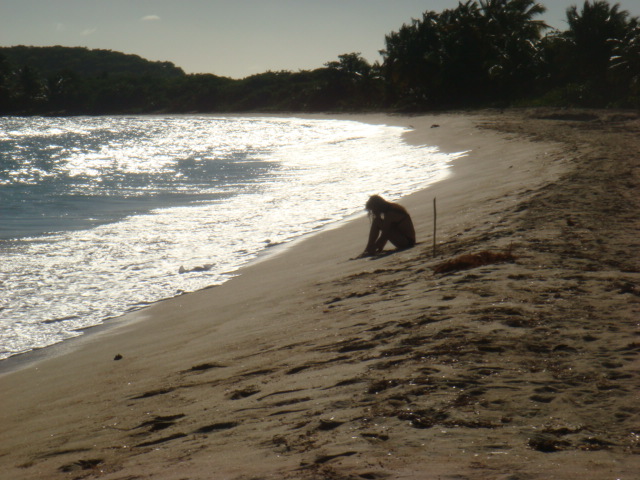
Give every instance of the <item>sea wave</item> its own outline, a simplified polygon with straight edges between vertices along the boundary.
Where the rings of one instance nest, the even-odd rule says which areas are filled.
[[[422,188],[446,176],[449,162],[461,154],[445,155],[433,147],[415,147],[402,142],[403,128],[341,120],[195,116],[28,118],[4,119],[0,147],[2,152],[0,206],[3,224],[0,228],[0,359],[50,345],[81,334],[81,330],[155,301],[225,282],[242,266],[268,248],[318,230],[359,212],[369,194],[377,193],[395,199]]]

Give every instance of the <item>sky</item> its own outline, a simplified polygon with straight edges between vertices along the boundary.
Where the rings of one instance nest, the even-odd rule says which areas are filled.
[[[381,60],[379,50],[384,49],[384,37],[428,10],[439,12],[458,6],[458,0],[0,0],[0,46],[28,45],[33,46],[77,46],[123,52],[156,61],[170,61],[188,73],[207,73],[239,79],[257,73],[285,70],[294,71],[319,68],[345,53],[358,52],[371,63]],[[539,0],[548,9],[542,19],[554,28],[566,30],[565,11],[571,5],[583,6],[583,0]],[[617,0],[608,3],[618,3],[633,16],[640,16],[640,0]]]

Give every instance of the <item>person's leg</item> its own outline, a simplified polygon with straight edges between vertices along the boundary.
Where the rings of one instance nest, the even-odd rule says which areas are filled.
[[[402,249],[413,247],[415,245],[415,241],[407,236],[405,232],[400,229],[396,228],[392,228],[389,232],[388,240],[397,248]]]

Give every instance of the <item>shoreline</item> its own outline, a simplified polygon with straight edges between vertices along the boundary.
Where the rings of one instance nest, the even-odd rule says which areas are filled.
[[[156,300],[140,307],[133,307],[127,312],[105,318],[101,323],[81,328],[76,330],[80,335],[63,340],[53,344],[12,355],[6,358],[0,359],[0,376],[19,370],[35,363],[61,355],[74,349],[76,343],[87,341],[86,337],[99,333],[106,329],[117,328],[123,322],[137,321],[144,316],[145,310],[165,301],[218,287],[223,284],[213,284],[199,289]],[[245,114],[203,114],[203,115],[223,118],[230,117],[304,118],[326,120],[346,120],[375,125],[376,124],[411,128],[410,122],[407,122],[404,116],[393,116],[383,113],[361,114],[295,114],[287,115],[276,113],[249,113]],[[334,223],[306,233],[297,238],[267,247],[253,258],[232,273],[231,279],[242,274],[245,269],[251,266],[287,252],[292,246],[307,240],[311,236],[338,228],[358,218],[361,214],[355,213]],[[426,145],[421,141],[411,141],[406,138],[411,132],[403,133],[403,141],[410,145],[419,146]],[[188,114],[170,114],[175,117]],[[155,114],[141,114],[140,116],[152,116]],[[450,148],[446,153],[455,153]],[[449,173],[452,167],[448,167]]]
[[[230,265],[230,261],[222,262],[211,260],[207,256],[202,256],[202,263],[210,263],[203,268],[199,265],[189,265],[188,255],[183,255],[179,258],[172,259],[172,264],[167,266],[166,270],[163,274],[174,275],[166,282],[160,282],[160,286],[165,283],[169,286],[163,289],[157,289],[152,286],[158,283],[157,279],[143,273],[136,276],[135,282],[131,286],[136,293],[142,284],[148,282],[150,290],[154,291],[153,295],[146,295],[142,292],[134,296],[135,300],[127,302],[126,287],[115,288],[111,289],[110,286],[121,285],[120,281],[113,277],[103,285],[99,281],[95,284],[89,281],[85,285],[81,283],[74,290],[78,291],[85,287],[98,293],[92,297],[88,297],[88,301],[79,304],[80,308],[76,308],[75,299],[71,297],[65,299],[66,290],[57,286],[61,282],[52,282],[53,288],[45,285],[42,292],[42,301],[39,301],[41,291],[36,298],[32,298],[33,308],[27,308],[20,311],[13,311],[13,303],[7,313],[10,318],[15,312],[16,321],[24,316],[27,327],[32,319],[40,317],[44,324],[52,324],[52,334],[40,336],[35,330],[35,326],[20,333],[22,329],[6,339],[8,345],[13,346],[6,349],[0,360],[0,374],[19,367],[22,361],[15,358],[30,357],[23,361],[31,362],[41,358],[49,357],[56,353],[45,351],[49,348],[54,348],[57,343],[73,341],[89,332],[117,322],[120,317],[145,308],[160,301],[179,296],[185,292],[192,292],[217,286],[226,281],[231,276],[237,275],[237,270],[255,261],[259,261],[263,257],[268,257],[276,251],[281,250],[281,244],[289,244],[299,236],[305,237],[325,229],[327,226],[314,226],[307,214],[303,212],[301,223],[305,222],[303,228],[312,229],[311,231],[304,233],[296,225],[291,224],[292,228],[281,229],[278,235],[278,241],[284,232],[289,231],[289,237],[277,243],[274,250],[271,245],[263,246],[269,241],[251,245],[248,251],[241,255],[229,256],[234,260],[233,267],[227,266],[228,270],[215,266],[216,262]],[[363,191],[357,190],[358,185],[355,185],[357,194],[352,193],[351,205],[347,199],[347,209],[343,208],[340,212],[356,210],[360,203],[357,199],[363,196]],[[408,143],[401,140],[399,130],[391,127],[387,133],[398,144],[406,150]],[[398,190],[405,193],[409,189],[417,189],[416,185],[423,184],[430,180],[423,182],[416,182],[414,177],[405,175],[407,186]],[[23,266],[24,272],[39,272],[45,270],[38,264],[33,265],[28,260]],[[206,117],[212,119],[237,118],[241,119],[251,117],[256,118],[255,115],[245,115],[223,116],[215,115]],[[197,271],[199,269],[212,271],[203,273],[200,279],[194,281],[190,279],[192,269]],[[212,253],[208,250],[213,250],[215,259],[228,258],[224,255],[219,255],[221,249],[215,248],[208,248],[204,255]],[[345,129],[356,128],[364,128],[376,131],[376,127],[366,127],[365,122],[361,122],[361,127],[349,127],[348,123],[359,118],[354,118],[346,122]],[[293,122],[307,124],[308,122],[297,117],[287,117],[282,120],[288,122],[287,118],[291,118]],[[47,251],[41,251],[31,255],[31,258],[41,258]],[[127,223],[120,229],[118,222],[114,222],[114,230],[127,230]],[[124,271],[129,267],[125,265],[116,265],[116,276],[118,271]],[[172,267],[189,275],[179,276],[171,271]],[[56,316],[52,315],[47,307],[52,304],[52,310],[59,311]],[[146,218],[150,218],[149,211],[144,210],[139,213]],[[327,218],[333,218],[338,217],[330,211],[325,212]],[[42,235],[43,240],[37,239],[38,243],[47,242],[49,235]],[[104,302],[102,300],[112,295],[115,300]],[[22,291],[18,285],[15,294],[20,296]],[[393,158],[401,157],[403,153],[399,150]],[[186,231],[199,229],[198,225],[192,225],[190,229]],[[29,338],[29,335],[33,335],[34,341],[21,341]],[[349,219],[342,219],[335,224],[342,224]],[[115,292],[123,290],[124,295],[120,296]],[[389,123],[380,115],[383,124]],[[108,278],[112,275],[103,274],[103,278]],[[358,205],[352,205],[355,197]],[[326,219],[320,220],[316,223],[322,224]],[[206,245],[207,242],[199,242],[199,245]],[[90,246],[89,251],[85,256],[91,256]],[[340,191],[345,192],[351,189],[340,189]],[[172,207],[181,207],[181,204],[170,206]],[[180,262],[185,262],[186,270]],[[62,305],[66,305],[66,308],[58,309]],[[118,232],[114,231],[109,234],[114,235]],[[362,180],[359,185],[366,185]],[[410,149],[418,152],[421,149]],[[410,155],[404,158],[415,158]],[[448,166],[442,169],[448,171]],[[395,169],[400,172],[405,169]],[[220,211],[219,205],[215,210]],[[149,261],[148,265],[156,262]],[[271,237],[271,233],[264,238]],[[327,228],[336,228],[333,225]],[[405,160],[405,164],[411,163]],[[196,202],[193,206],[199,206]],[[170,208],[166,204],[164,208]],[[15,352],[21,349],[21,353]],[[6,363],[2,360],[10,360]],[[180,281],[187,278],[185,282]],[[49,304],[47,298],[51,299]],[[57,327],[59,321],[61,326]],[[245,240],[252,240],[246,237]],[[371,180],[375,182],[375,177]],[[66,245],[62,245],[63,250]],[[229,242],[221,242],[225,244]]]
[[[613,156],[635,155],[639,119],[614,120],[601,113],[599,124],[571,123],[542,112],[474,113],[387,118],[414,126],[406,141],[430,142],[445,151],[472,150],[470,156],[455,160],[450,177],[400,201],[412,213],[421,246],[375,259],[350,260],[363,248],[368,226],[365,217],[311,236],[276,257],[245,268],[243,274],[218,287],[165,300],[57,356],[0,377],[3,431],[0,435],[0,464],[7,478],[209,478],[214,475],[230,478],[446,478],[455,475],[481,479],[507,475],[529,479],[582,477],[596,480],[608,474],[627,479],[639,466],[640,441],[631,435],[640,413],[633,402],[640,378],[636,330],[640,268],[635,260],[637,159],[621,171]],[[436,264],[461,254],[512,249],[516,261],[441,275],[431,273]],[[438,198],[438,258],[430,257],[431,199]],[[359,115],[360,121],[377,121],[386,117]],[[614,190],[629,206],[615,202]],[[616,311],[614,323],[603,315]],[[620,150],[603,154],[613,144]],[[602,146],[590,138],[600,134]]]

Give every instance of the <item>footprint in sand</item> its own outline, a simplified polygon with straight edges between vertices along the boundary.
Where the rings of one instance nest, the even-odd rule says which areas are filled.
[[[149,427],[148,428],[147,432],[143,432],[142,434],[150,432],[160,431],[175,425],[176,421],[186,416],[183,414],[175,414],[177,415],[161,416],[157,416],[150,420],[146,421],[135,427],[132,429],[135,430]]]
[[[198,434],[205,434],[232,429],[240,424],[237,422],[220,422],[222,423],[217,423],[201,427],[191,433]]]
[[[230,393],[229,398],[232,400],[237,400],[249,397],[254,395],[260,392],[260,389],[254,386],[248,386],[244,388],[236,390]]]
[[[204,363],[197,365],[193,366],[189,369],[181,372],[182,374],[189,373],[198,373],[207,371],[213,369],[221,368],[225,368],[227,366],[216,363]]]
[[[183,433],[177,433],[172,435],[151,441],[143,442],[134,446],[137,448],[146,447],[158,445],[164,443],[181,438],[188,436]]]
[[[61,472],[67,473],[79,471],[84,470],[91,470],[95,469],[100,465],[104,463],[104,459],[89,459],[85,460],[81,460],[68,464],[62,466],[57,469]]]

